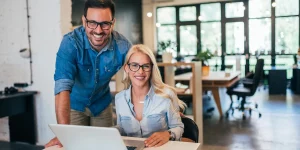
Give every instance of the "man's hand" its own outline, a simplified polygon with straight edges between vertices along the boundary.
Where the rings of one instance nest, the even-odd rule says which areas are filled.
[[[148,147],[157,147],[162,145],[168,142],[170,138],[170,133],[167,131],[163,131],[165,132],[156,132],[152,134],[149,138],[145,140],[145,146]]]
[[[45,148],[50,147],[56,145],[60,148],[64,146],[60,143],[60,142],[56,136],[55,138],[54,138],[48,142],[45,146]]]

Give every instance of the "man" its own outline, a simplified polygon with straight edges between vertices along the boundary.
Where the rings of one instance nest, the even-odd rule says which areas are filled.
[[[82,17],[83,26],[80,27],[69,33],[64,36],[57,54],[56,63],[56,68],[54,77],[55,81],[55,104],[57,120],[59,124],[65,124],[99,126],[109,127],[112,126],[112,109],[110,104],[112,99],[110,94],[109,83],[111,78],[122,66],[126,55],[131,45],[131,44],[124,36],[113,30],[115,20],[114,16],[115,12],[115,4],[110,0],[89,0],[85,2],[84,14]],[[62,146],[58,139],[54,138],[44,146],[47,147],[55,145]]]

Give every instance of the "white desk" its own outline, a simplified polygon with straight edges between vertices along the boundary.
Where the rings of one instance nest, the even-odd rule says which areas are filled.
[[[200,143],[181,142],[177,141],[169,141],[169,142],[159,147],[147,148],[143,149],[146,150],[200,150]],[[142,138],[126,137],[121,137],[124,139],[137,140],[142,141],[146,139]],[[64,148],[58,148],[55,146],[50,147],[43,150],[64,150]]]

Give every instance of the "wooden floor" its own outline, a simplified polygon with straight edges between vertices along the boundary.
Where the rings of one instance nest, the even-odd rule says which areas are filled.
[[[287,95],[269,95],[268,90],[261,87],[254,96],[247,99],[249,101],[255,100],[258,104],[258,108],[262,114],[261,118],[258,117],[258,113],[253,112],[251,117],[247,116],[246,120],[242,120],[241,112],[236,111],[233,116],[230,116],[229,119],[219,119],[218,113],[214,112],[214,116],[210,119],[204,119],[204,145],[201,150],[300,150],[300,95],[293,95],[290,90],[287,91]],[[220,90],[222,94],[222,107],[227,109],[229,105],[229,97],[225,94],[225,90]]]
[[[234,115],[229,117],[229,119],[219,119],[217,108],[213,113],[212,117],[204,119],[204,144],[201,150],[300,150],[300,95],[294,95],[288,90],[286,95],[275,95],[269,96],[267,89],[260,88],[253,97],[248,98],[249,101],[256,100],[259,105],[258,109],[262,112],[262,117],[258,119],[258,114],[254,112],[252,114],[252,118],[247,116],[247,120],[242,120],[241,113],[235,111]],[[0,142],[0,150],[41,150],[43,147],[36,147],[25,144],[19,144]],[[225,113],[225,108],[227,109],[229,105],[229,98],[225,93],[225,89],[219,91],[221,92],[222,107]],[[214,107],[216,107],[212,99],[210,103],[205,103]]]

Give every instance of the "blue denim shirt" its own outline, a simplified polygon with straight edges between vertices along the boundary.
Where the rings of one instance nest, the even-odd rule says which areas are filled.
[[[63,37],[60,47],[57,53],[56,62],[56,67],[54,76],[55,84],[55,95],[63,91],[71,91],[70,97],[71,109],[83,112],[85,111],[85,107],[89,108],[94,116],[98,115],[101,112],[110,104],[112,100],[109,87],[109,83],[113,75],[122,67],[127,53],[131,46],[131,43],[122,35],[115,31],[113,31],[108,45],[99,52],[93,49],[91,46],[87,36],[86,37],[85,29],[81,26]]]
[[[115,100],[117,120],[117,124],[116,128],[120,131],[121,135],[126,136],[137,137],[141,137],[146,138],[150,136],[155,132],[164,131],[170,130],[175,136],[175,140],[180,140],[183,133],[184,127],[179,114],[178,107],[178,103],[167,98],[165,98],[159,95],[155,94],[154,89],[151,87],[149,91],[144,100],[143,118],[139,122],[135,117],[136,115],[133,108],[134,106],[131,101],[131,86],[126,90],[122,91],[115,96]],[[168,94],[169,94],[170,90],[167,90]]]

